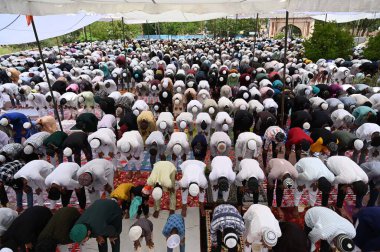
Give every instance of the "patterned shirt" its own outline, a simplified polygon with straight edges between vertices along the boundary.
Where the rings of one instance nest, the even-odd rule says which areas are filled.
[[[14,157],[17,153],[23,149],[23,148],[22,144],[18,143],[11,143],[6,145],[1,148],[0,153],[2,153],[6,154],[9,158]]]
[[[227,228],[232,228],[240,235],[244,233],[245,229],[245,225],[242,217],[238,211],[234,206],[227,204],[223,204],[218,206],[214,209],[213,217],[211,223],[210,234],[211,232],[211,239],[212,243],[217,243],[217,231],[222,231]]]
[[[14,174],[22,168],[25,164],[25,163],[18,160],[14,160],[16,161],[9,162],[4,164],[5,165],[0,166],[0,180],[6,185],[10,185],[13,179]]]
[[[30,137],[24,142],[24,146],[28,146],[26,145],[29,144],[33,146],[33,147],[37,149],[43,146],[44,140],[46,140],[51,134],[48,132],[43,131],[35,134]]]
[[[286,140],[285,138],[284,141],[280,143],[278,143],[275,138],[277,133],[281,132],[282,133],[286,136],[286,134],[284,130],[277,126],[271,126],[265,131],[264,138],[265,143],[263,148],[265,149],[263,150],[268,150],[269,147],[272,142],[276,142],[277,144],[280,144],[284,143]]]
[[[171,231],[175,228],[178,230],[178,234],[182,240],[185,236],[185,223],[183,217],[179,214],[173,214],[169,216],[165,225],[163,229],[162,233],[165,237],[169,237],[171,235]]]

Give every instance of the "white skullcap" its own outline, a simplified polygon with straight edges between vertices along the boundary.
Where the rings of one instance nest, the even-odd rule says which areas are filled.
[[[339,109],[344,109],[344,104],[338,104],[337,107]]]
[[[326,103],[322,103],[321,107],[323,110],[327,110],[328,108],[328,104]]]
[[[189,194],[193,197],[197,196],[198,195],[200,190],[198,185],[194,183],[192,183],[189,187]]]
[[[27,98],[30,102],[31,101],[34,100],[34,95],[33,94],[29,94]]]
[[[32,154],[34,149],[32,145],[29,144],[25,146],[24,149],[24,153],[28,155]]]
[[[307,129],[306,130],[310,129],[310,123],[306,122],[303,124],[303,129]]]
[[[163,121],[159,123],[159,125],[160,129],[165,130],[167,127],[167,123]]]
[[[179,156],[180,155],[182,150],[182,146],[179,144],[175,144],[173,148],[173,153],[177,156]]]
[[[181,121],[179,125],[181,129],[185,129],[187,125],[188,124],[184,121]]]
[[[257,148],[255,140],[249,140],[247,144],[248,149],[251,150],[256,150],[256,146]]]
[[[155,187],[152,192],[152,196],[154,200],[160,200],[162,198],[163,192],[161,188],[159,187]]]
[[[69,157],[70,155],[71,157],[73,153],[71,148],[67,147],[66,147],[63,152],[64,156]]]
[[[121,148],[120,148],[122,152],[128,153],[129,152],[131,148],[130,143],[126,142],[124,142],[121,144]]]
[[[7,118],[3,118],[0,120],[0,124],[3,126],[7,126],[9,123],[8,119]]]
[[[208,111],[210,115],[211,114],[214,114],[215,112],[215,108],[211,107],[210,107]]]
[[[359,151],[360,150],[363,148],[364,144],[362,140],[358,139],[357,138],[354,142],[354,148]]]
[[[85,101],[84,97],[80,95],[78,98],[78,102],[81,103],[83,103]]]
[[[93,139],[90,141],[90,145],[92,149],[95,149],[100,147],[101,143],[99,139],[95,138],[96,139]]]
[[[237,243],[237,239],[238,239],[237,235],[234,233],[228,233],[224,238],[224,243],[227,247],[231,249],[235,247],[236,247]]]
[[[31,128],[31,123],[30,122],[26,122],[23,124],[23,128],[27,129]]]
[[[136,241],[141,237],[142,233],[142,228],[139,226],[135,226],[131,227],[128,234],[129,238],[132,242]]]

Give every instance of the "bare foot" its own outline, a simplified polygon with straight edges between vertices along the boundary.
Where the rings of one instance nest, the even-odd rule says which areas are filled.
[[[159,214],[159,211],[154,211],[153,216],[154,218],[158,218]]]
[[[184,217],[186,217],[187,213],[187,206],[182,206],[181,215]]]
[[[279,220],[284,220],[284,216],[285,218],[284,213],[281,208],[282,207],[278,207],[277,209],[278,215]]]

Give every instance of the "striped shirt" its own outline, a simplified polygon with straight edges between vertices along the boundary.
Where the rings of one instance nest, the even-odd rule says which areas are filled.
[[[39,132],[31,136],[24,142],[24,146],[27,146],[29,144],[33,146],[33,147],[37,149],[43,146],[44,141],[51,135],[50,133],[43,131],[41,132]]]
[[[342,234],[348,235],[347,236],[352,239],[356,236],[356,231],[353,225],[346,219],[342,217],[332,210],[328,208],[324,207],[313,207],[306,212],[305,217],[305,225],[312,229],[308,236],[312,244],[312,248],[311,252],[315,250],[315,243],[320,240],[326,240],[330,244],[332,243],[334,238],[339,235]]]
[[[211,236],[211,240],[213,244],[217,243],[217,231],[222,231],[227,228],[231,228],[235,230],[240,235],[244,233],[245,229],[245,227],[243,219],[239,212],[234,206],[227,204],[221,204],[214,209],[213,218],[212,217],[210,232]]]

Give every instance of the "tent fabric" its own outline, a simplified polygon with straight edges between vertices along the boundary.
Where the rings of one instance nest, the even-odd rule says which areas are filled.
[[[179,11],[168,11],[157,14],[151,14],[145,13],[141,11],[136,11],[127,13],[123,14],[124,19],[124,23],[129,24],[155,23],[160,22],[191,22],[209,20],[225,17],[227,15],[225,12],[221,13],[212,13],[202,14],[190,13],[186,13]],[[109,21],[113,19],[120,19],[120,16],[109,16],[111,17],[102,18],[101,21]]]
[[[180,11],[184,13],[206,14],[211,13],[227,13],[231,14],[240,13],[245,13],[268,12],[273,10],[273,8],[284,9],[287,7],[287,0],[127,0],[129,1],[121,0],[55,0],[51,1],[41,0],[33,0],[29,1],[21,0],[0,0],[0,13],[26,14],[31,15],[48,15],[68,13],[76,13],[81,12],[103,14],[125,14],[129,12],[139,11],[150,14],[158,14],[169,11]]]
[[[343,23],[364,19],[376,19],[380,18],[380,14],[372,13],[341,13],[343,14],[337,13],[328,13],[327,15],[327,19],[326,18],[326,14],[316,15],[314,15],[310,16],[314,19],[324,21],[326,20],[329,22],[333,21],[339,23]]]
[[[380,12],[380,6],[377,0],[310,0],[127,0],[53,0],[49,1],[45,0],[11,0],[0,0],[0,13],[15,14],[42,15],[47,15],[84,12],[86,13],[109,14],[125,14],[129,12],[139,11],[149,14],[158,14],[169,11],[179,11],[185,13],[203,14],[212,13],[226,13],[230,14],[243,13],[249,14],[258,12],[264,14],[277,10],[287,10],[291,12]]]
[[[39,39],[42,40],[66,34],[79,29],[92,23],[99,20],[102,16],[96,15],[75,14],[77,15],[62,15],[40,16],[34,16],[34,20],[38,34]],[[28,26],[25,15],[3,14],[0,17],[0,45],[20,44],[24,43],[35,42],[35,37],[33,31],[32,25]]]
[[[289,14],[289,19],[296,18],[301,18],[310,17],[317,20],[331,22],[344,23],[364,19],[376,19],[380,18],[380,13],[372,13],[350,12],[293,12]],[[260,18],[285,18],[286,12],[285,10],[281,10],[259,15]],[[252,18],[256,18],[256,14],[249,15],[241,14],[237,16],[240,19]],[[227,18],[230,19],[235,19],[237,15],[228,15]],[[325,18],[327,13],[327,19]]]

